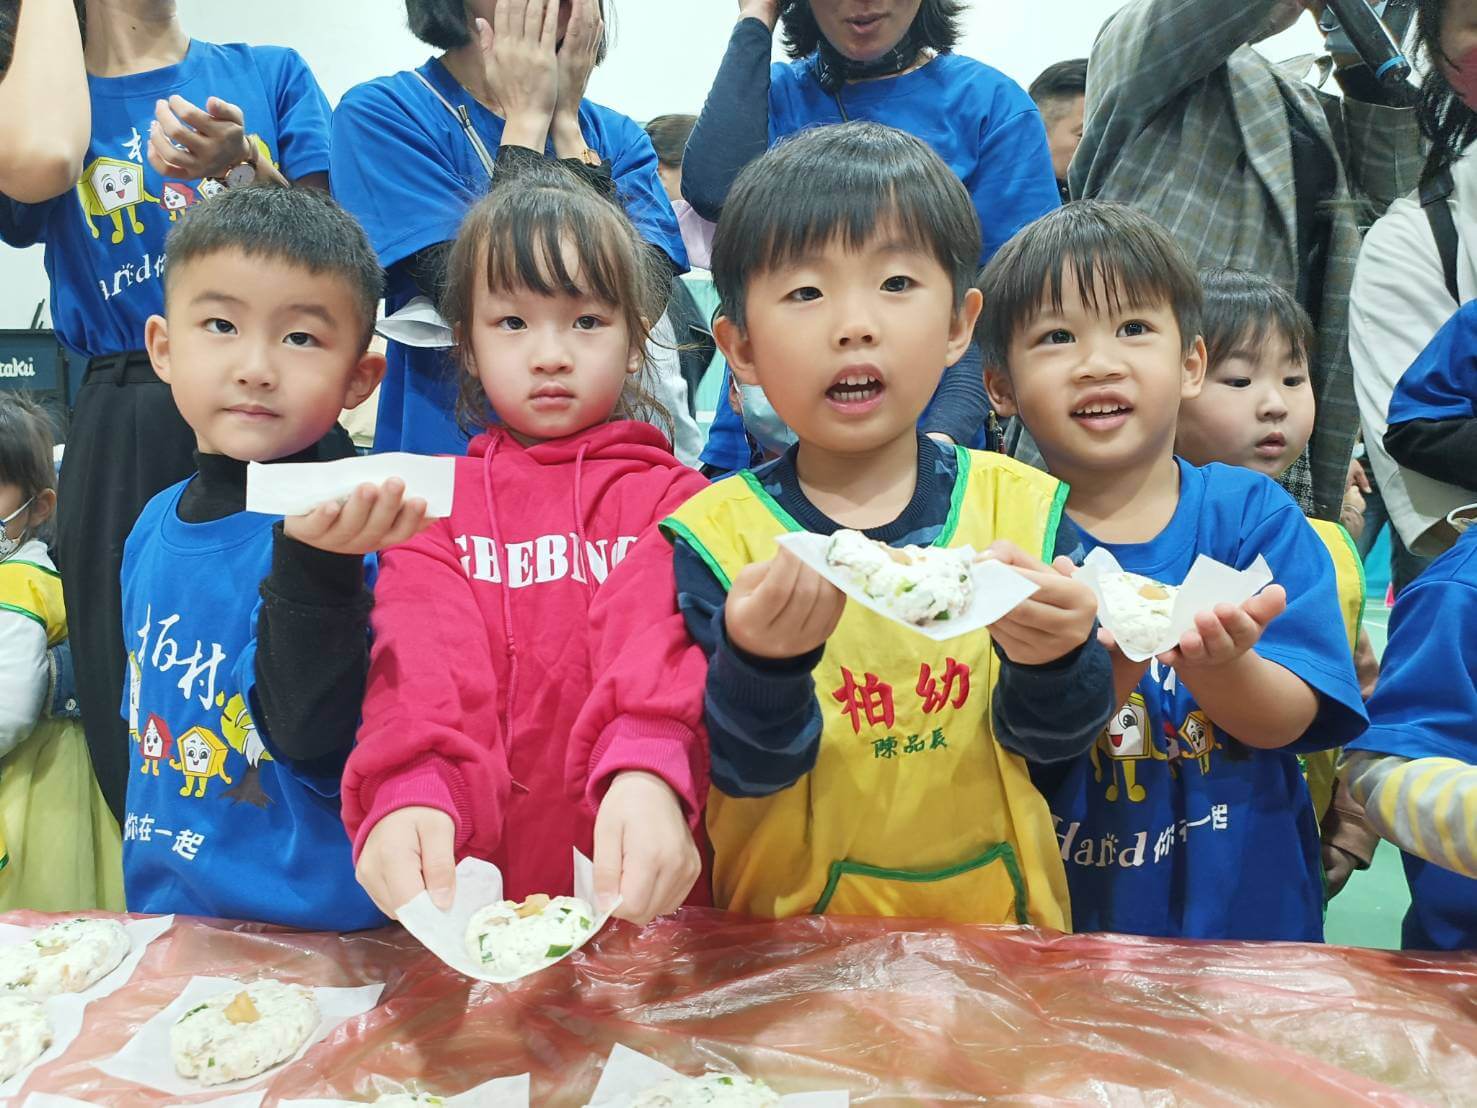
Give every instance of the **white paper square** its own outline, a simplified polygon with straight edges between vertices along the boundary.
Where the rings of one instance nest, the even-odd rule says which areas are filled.
[[[459,1094],[448,1096],[432,1089],[429,1094],[441,1097],[448,1108],[530,1108],[530,1077],[525,1075],[494,1079]],[[306,1099],[302,1100],[282,1100],[278,1108],[363,1108],[365,1102],[334,1099]],[[388,1088],[376,1091],[376,1096],[390,1095],[400,1090]]]
[[[832,537],[806,532],[784,534],[777,540],[778,544],[794,553],[801,561],[844,592],[848,598],[908,629],[936,641],[942,642],[973,633],[996,622],[1037,591],[1037,586],[1005,564],[992,560],[976,561],[973,565],[974,590],[970,607],[958,618],[922,627],[898,619],[851,581],[849,575],[827,563],[826,555]]]
[[[96,1103],[53,1094],[35,1093],[27,1097],[21,1108],[104,1108],[100,1102]],[[191,1108],[204,1108],[207,1104],[211,1108],[259,1108],[265,1098],[265,1092],[235,1094],[216,1099],[191,1101]]]
[[[503,900],[503,878],[497,866],[479,859],[465,858],[457,865],[454,898],[451,908],[444,913],[432,903],[429,892],[423,892],[396,912],[397,919],[417,940],[447,965],[468,977],[495,984],[508,984],[541,971],[563,960],[588,943],[603,927],[620,903],[619,898],[601,910],[596,901],[592,862],[576,848],[573,852],[573,895],[589,904],[597,913],[593,927],[587,937],[574,945],[569,953],[528,973],[507,977],[489,975],[466,949],[465,934],[472,916],[486,906]]]
[[[120,920],[130,944],[130,950],[115,969],[81,993],[62,994],[42,1002],[53,1023],[53,1042],[37,1060],[0,1085],[0,1099],[16,1095],[35,1069],[62,1056],[80,1034],[87,1004],[112,994],[128,982],[137,968],[151,942],[163,935],[174,923],[173,915],[133,920]],[[29,927],[0,923],[0,946],[25,941],[49,925]]]
[[[312,988],[320,1013],[320,1021],[301,1048],[290,1058],[254,1077],[210,1086],[179,1075],[173,1064],[169,1032],[186,1011],[220,994],[240,990],[252,982],[232,979],[193,976],[177,998],[143,1025],[117,1054],[96,1064],[98,1069],[115,1077],[175,1095],[192,1095],[205,1092],[241,1090],[270,1081],[282,1067],[296,1061],[346,1021],[374,1009],[384,986],[380,984],[351,988]]]
[[[1123,572],[1114,554],[1099,546],[1088,554],[1075,576],[1093,590],[1098,599],[1100,624],[1114,635],[1124,656],[1133,662],[1143,661],[1176,648],[1181,637],[1193,628],[1196,615],[1212,609],[1219,604],[1241,605],[1273,582],[1273,575],[1264,558],[1260,554],[1246,570],[1240,570],[1203,555],[1198,556],[1177,592],[1168,631],[1153,651],[1143,653],[1126,648],[1117,632],[1118,618],[1105,602],[1099,578],[1106,574]]]
[[[290,516],[305,514],[323,503],[347,498],[363,484],[381,485],[392,477],[405,482],[405,499],[425,499],[428,517],[443,518],[451,514],[455,477],[455,458],[416,455],[407,453],[385,453],[318,463],[248,464],[246,510],[264,514]]]
[[[618,1044],[611,1051],[600,1080],[586,1108],[626,1108],[636,1097],[669,1080],[686,1076],[642,1053]],[[782,1095],[780,1102],[783,1108],[849,1108],[849,1092],[835,1091]]]

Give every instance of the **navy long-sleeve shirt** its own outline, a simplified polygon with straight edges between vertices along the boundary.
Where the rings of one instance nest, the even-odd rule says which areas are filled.
[[[690,633],[709,658],[705,713],[710,738],[712,783],[728,796],[747,797],[769,795],[789,787],[814,768],[821,738],[822,718],[812,675],[823,651],[796,658],[773,660],[748,656],[729,641],[724,624],[725,589],[698,552],[676,537],[674,559],[679,605]],[[1003,747],[1035,763],[1055,763],[1085,753],[1103,729],[1114,706],[1111,662],[1093,634],[1081,647],[1053,663],[1039,666],[1017,665],[996,648],[1002,663],[991,706],[994,735]],[[918,451],[918,484],[910,503],[893,523],[864,532],[871,538],[896,546],[932,544],[947,521],[958,474],[957,454],[920,435]],[[795,471],[795,450],[754,472],[766,491],[807,530],[828,535],[842,528],[805,498]],[[1072,527],[1058,538],[1058,553],[1071,554],[1080,544]]]

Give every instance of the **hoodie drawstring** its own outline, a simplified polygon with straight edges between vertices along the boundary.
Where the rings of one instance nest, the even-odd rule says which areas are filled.
[[[511,748],[513,711],[517,693],[519,663],[510,592],[505,568],[503,575],[503,587],[500,591],[506,647],[509,661],[508,687],[505,692],[504,741],[506,747]],[[503,439],[502,434],[494,434],[484,461],[484,498],[493,540],[501,558],[506,562],[506,548],[501,533],[496,510],[492,476],[493,463]]]
[[[582,505],[582,470],[589,444],[582,444],[576,454],[573,488],[572,515],[573,514],[578,548],[571,554],[576,565],[582,558],[585,562],[586,589],[593,596],[598,588],[586,555],[588,548],[584,524]]]

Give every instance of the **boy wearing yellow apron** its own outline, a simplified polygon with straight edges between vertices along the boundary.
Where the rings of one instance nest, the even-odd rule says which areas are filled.
[[[1025,763],[1071,759],[1085,752],[1108,719],[1113,700],[1110,662],[1096,639],[1093,594],[1052,563],[1065,488],[1053,478],[1000,456],[973,452],[918,435],[916,424],[945,367],[965,354],[980,300],[968,287],[977,261],[978,222],[963,186],[920,140],[874,124],[848,124],[809,132],[767,153],[744,172],[728,201],[714,248],[714,276],[723,303],[714,329],[737,379],[760,390],[799,441],[778,460],[710,487],[666,520],[679,606],[688,632],[709,659],[703,698],[713,777],[706,808],[715,905],[762,918],[820,912],[1071,928],[1064,872],[1052,819]],[[833,533],[846,527],[889,545],[992,548],[1038,585],[1038,593],[991,628],[937,642],[853,603],[775,544],[785,532]],[[628,817],[601,811],[601,825]],[[633,811],[627,835],[644,829]]]

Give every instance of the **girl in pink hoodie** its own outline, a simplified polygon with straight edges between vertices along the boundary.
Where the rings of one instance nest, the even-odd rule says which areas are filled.
[[[497,186],[468,216],[448,259],[444,310],[458,337],[459,417],[467,427],[485,428],[457,463],[454,509],[420,536],[383,554],[372,619],[375,640],[358,743],[344,774],[343,811],[361,884],[389,916],[426,888],[441,907],[450,903],[456,860],[469,854],[499,865],[509,897],[571,893],[571,846],[590,854],[599,835],[603,890],[626,899],[620,914],[640,922],[679,906],[701,871],[694,839],[707,772],[700,699],[705,662],[687,638],[676,604],[670,559],[632,560],[606,585],[639,536],[705,485],[701,476],[677,463],[663,434],[642,418],[665,418],[641,386],[649,327],[661,315],[664,296],[638,234],[618,206],[559,165],[530,159],[531,165],[498,175]],[[568,739],[577,715],[598,681],[637,709],[628,726],[639,732],[646,717],[662,734],[625,736],[619,761],[601,766],[608,784],[597,816],[565,772]],[[647,832],[627,847],[628,822]],[[619,632],[607,633],[608,612],[618,612]]]

